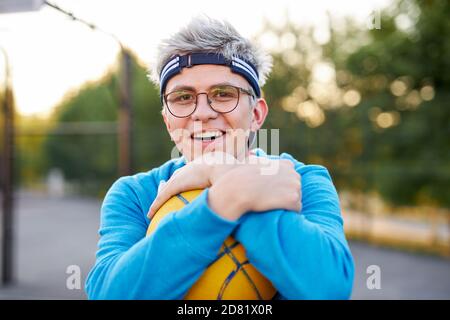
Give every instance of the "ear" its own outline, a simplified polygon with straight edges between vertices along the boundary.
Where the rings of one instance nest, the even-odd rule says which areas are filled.
[[[163,107],[163,110],[161,112],[164,122],[169,133],[170,133],[170,123],[168,119],[166,114],[165,107]]]
[[[268,114],[268,107],[266,102],[263,98],[259,98],[256,103],[256,104],[252,109],[252,122],[250,128],[251,131],[255,131],[255,132],[261,128]]]
[[[173,140],[174,142],[174,137],[172,135],[171,127],[170,122],[167,116],[165,106],[164,108],[161,112],[162,117],[167,129],[169,136],[172,142]]]

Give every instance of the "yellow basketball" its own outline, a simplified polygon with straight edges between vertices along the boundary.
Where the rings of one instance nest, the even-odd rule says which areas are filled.
[[[246,257],[244,247],[238,242],[230,236],[224,242],[219,252],[218,257],[213,263],[209,265],[197,282],[193,285],[184,298],[186,300],[196,300],[200,299],[211,300],[268,300],[274,297],[276,290],[268,279],[267,279],[254,267],[249,263]],[[200,195],[203,190],[192,190],[177,195],[168,200],[156,213],[153,217],[147,231],[147,236],[153,232],[163,217],[169,213],[180,209]]]

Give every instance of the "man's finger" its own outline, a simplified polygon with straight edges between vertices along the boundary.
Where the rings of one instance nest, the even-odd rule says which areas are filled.
[[[174,189],[172,188],[173,184],[169,183],[174,180],[170,180],[164,184],[160,189],[158,194],[151,206],[149,212],[147,216],[151,218],[165,202],[171,198],[174,193],[174,192],[170,190]]]
[[[167,201],[167,197],[165,194],[167,193],[160,193],[152,204],[150,208],[151,216],[153,216],[158,210],[161,206],[161,205]]]
[[[159,185],[158,188],[157,194],[159,194],[164,187],[167,183],[166,181],[162,180]]]
[[[147,216],[150,218],[155,214],[160,207],[162,205],[160,204],[165,202],[163,197],[163,193],[160,193],[154,201],[151,206],[149,210],[149,212]]]
[[[154,213],[151,208],[150,208],[147,214],[147,218],[151,219],[153,217]]]
[[[158,204],[156,203],[156,199],[152,204],[147,215],[148,218],[152,218],[156,211],[155,209]]]

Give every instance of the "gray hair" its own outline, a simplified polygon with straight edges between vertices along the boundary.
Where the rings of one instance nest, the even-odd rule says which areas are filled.
[[[236,30],[229,22],[213,19],[206,16],[200,16],[193,19],[183,28],[169,38],[162,40],[158,48],[156,58],[151,68],[150,78],[156,85],[160,85],[160,80],[159,75],[165,63],[172,57],[178,54],[181,55],[194,52],[200,52],[221,53],[225,58],[230,59],[234,56],[238,56],[250,62],[257,68],[259,75],[259,86],[263,86],[272,68],[272,57],[258,46],[240,35]]]

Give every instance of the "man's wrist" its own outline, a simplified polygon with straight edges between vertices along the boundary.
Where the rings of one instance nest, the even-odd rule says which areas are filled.
[[[208,201],[209,205],[212,210],[222,217],[226,219],[234,221],[240,218],[246,211],[244,205],[240,200],[239,193],[227,187],[222,185],[222,183],[218,183],[209,188]]]
[[[220,178],[227,174],[230,171],[234,169],[238,166],[236,159],[232,158],[233,159],[227,158],[218,159],[216,158],[214,163],[211,163],[207,164],[207,172],[208,176],[209,184],[212,185],[217,182]]]

